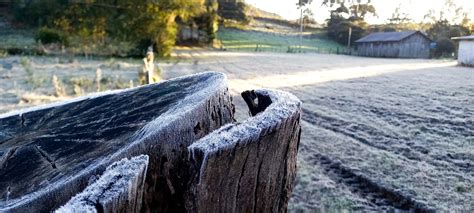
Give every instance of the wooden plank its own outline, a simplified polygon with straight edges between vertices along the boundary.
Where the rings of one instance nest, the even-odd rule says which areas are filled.
[[[140,212],[141,208],[145,177],[149,159],[147,155],[142,155],[128,159],[126,158],[114,163],[108,167],[98,180],[91,184],[82,192],[75,196],[63,206],[56,210],[57,213],[84,212]]]
[[[86,187],[90,177],[102,173],[109,164],[123,158],[144,154],[150,155],[150,161],[143,200],[145,210],[150,210],[157,206],[167,209],[173,209],[167,205],[175,205],[173,201],[180,191],[184,191],[181,171],[182,165],[186,161],[180,159],[187,155],[187,146],[217,128],[232,121],[234,110],[223,73],[209,72],[175,79],[156,84],[110,93],[102,93],[61,103],[0,115],[0,211],[50,211],[57,208]]]
[[[291,194],[296,174],[296,158],[300,135],[301,102],[293,95],[283,92],[272,90],[259,90],[242,93],[254,116],[241,123],[229,124],[215,131],[188,147],[191,167],[191,176],[190,185],[186,193],[186,211],[191,212],[286,212],[287,204]]]

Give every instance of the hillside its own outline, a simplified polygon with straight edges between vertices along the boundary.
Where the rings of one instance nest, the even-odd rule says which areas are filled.
[[[252,5],[247,4],[246,11],[246,15],[250,17],[257,18],[261,18],[278,19],[283,20],[283,19],[280,15],[273,13],[265,11],[256,7]]]
[[[219,31],[217,33],[217,37],[222,44],[221,48],[234,51],[279,52],[287,52],[291,53],[300,52],[310,52],[335,54],[342,53],[346,50],[343,46],[327,38],[325,29],[321,28],[307,28],[301,33],[298,25],[294,23],[258,9],[250,9],[249,16],[254,15],[249,24],[246,25],[234,22],[226,23],[219,27]],[[258,17],[255,15],[262,15],[266,17]]]

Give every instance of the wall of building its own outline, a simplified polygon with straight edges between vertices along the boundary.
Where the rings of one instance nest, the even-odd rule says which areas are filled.
[[[418,33],[417,33],[405,39],[400,42],[400,48],[399,57],[402,58],[429,58],[430,52],[430,43],[432,42],[422,35]]]
[[[424,36],[417,33],[407,38],[400,41],[394,42],[369,42],[359,43],[357,46],[357,54],[361,56],[376,57],[402,58],[429,58],[430,52],[430,40],[426,39]]]
[[[371,42],[369,43],[362,43],[358,45],[357,51],[358,55],[362,56],[375,57],[398,57],[399,51],[398,45],[399,46],[398,42]]]
[[[458,63],[462,65],[473,66],[474,66],[474,40],[461,40],[459,44]]]

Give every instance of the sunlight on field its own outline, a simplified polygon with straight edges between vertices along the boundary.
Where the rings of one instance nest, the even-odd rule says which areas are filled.
[[[302,72],[287,74],[266,75],[261,77],[248,79],[231,79],[229,83],[231,88],[237,91],[242,91],[247,90],[250,88],[259,88],[263,87],[270,88],[276,88],[291,87],[315,84],[338,80],[344,80],[357,78],[370,77],[396,72],[404,72],[423,69],[455,66],[456,62],[445,62],[441,63],[420,63],[412,64],[408,63],[404,64],[376,65],[357,67],[353,67],[323,70]]]

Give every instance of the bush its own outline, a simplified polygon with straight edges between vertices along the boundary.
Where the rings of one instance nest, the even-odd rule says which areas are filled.
[[[441,38],[436,41],[437,46],[436,47],[434,54],[435,57],[447,56],[451,56],[453,52],[454,52],[456,48],[454,43],[451,39],[447,38]]]
[[[68,44],[68,40],[66,36],[61,32],[57,30],[49,28],[44,27],[39,29],[35,37],[36,42],[40,42],[44,44],[50,44],[55,43],[62,44],[67,46]]]

